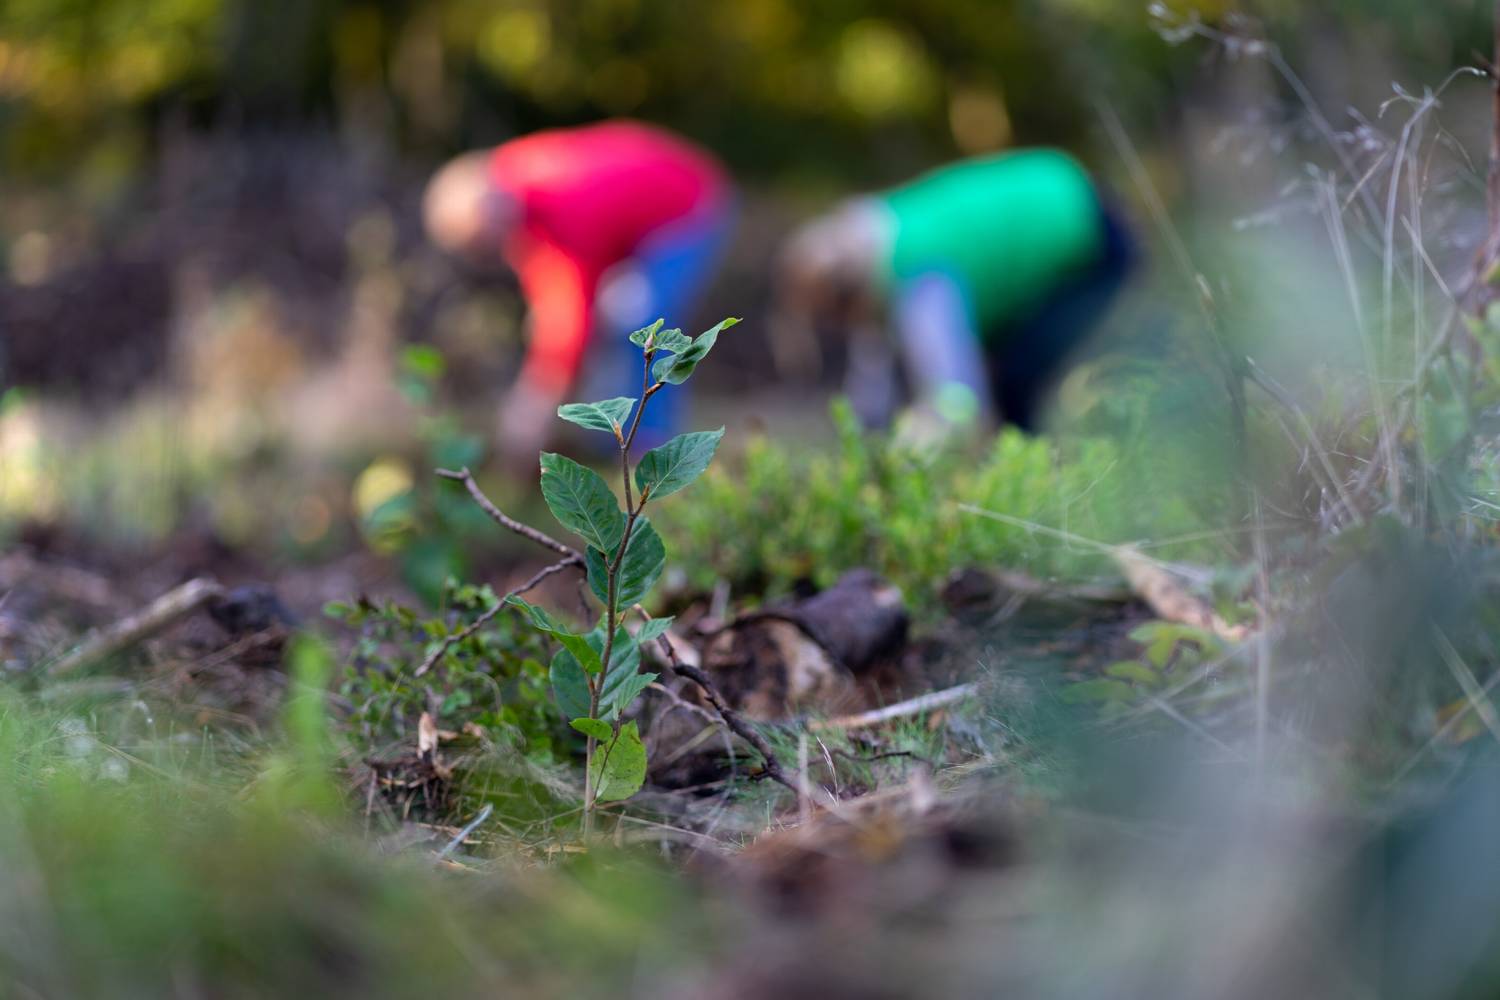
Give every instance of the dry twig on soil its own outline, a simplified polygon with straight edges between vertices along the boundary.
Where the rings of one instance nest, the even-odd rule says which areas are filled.
[[[672,670],[679,676],[694,683],[703,693],[728,728],[743,739],[762,756],[766,775],[795,793],[799,790],[797,785],[787,776],[778,759],[763,736],[743,719],[736,711],[728,706],[710,677],[699,668],[682,662],[678,657],[674,647],[665,634],[658,639],[658,646]]]
[[[71,651],[51,663],[46,670],[53,676],[65,674],[120,652],[167,628],[212,601],[223,597],[226,591],[216,582],[206,578],[197,578],[175,588],[138,611],[91,635]]]
[[[1189,592],[1154,560],[1147,559],[1130,546],[1116,547],[1113,554],[1132,589],[1150,608],[1161,619],[1204,629],[1229,642],[1240,642],[1250,634],[1245,625],[1230,625],[1205,602]]]
[[[810,722],[807,728],[812,731],[847,730],[877,725],[889,721],[934,710],[966,699],[978,693],[979,684],[971,683],[923,695],[864,713]]]

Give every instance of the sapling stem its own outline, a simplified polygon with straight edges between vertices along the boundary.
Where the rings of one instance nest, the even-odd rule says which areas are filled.
[[[652,384],[650,377],[651,367],[656,351],[648,345],[644,353],[642,394],[628,433],[617,437],[620,449],[621,472],[625,495],[626,522],[620,543],[606,567],[605,634],[599,674],[589,677],[590,708],[588,717],[597,718],[604,683],[609,672],[618,620],[618,576],[636,523],[647,501],[644,493],[637,503],[632,490],[629,454],[639,430],[645,408],[650,398],[660,388],[661,383]],[[585,838],[591,834],[596,792],[593,763],[598,741],[593,735],[587,735],[585,747],[585,785],[583,815],[583,830]],[[617,738],[621,721],[618,717],[611,728]]]

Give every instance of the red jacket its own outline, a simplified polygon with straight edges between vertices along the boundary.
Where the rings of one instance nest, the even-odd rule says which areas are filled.
[[[491,156],[491,174],[494,184],[519,202],[523,217],[503,248],[508,263],[516,270],[532,312],[532,341],[521,377],[541,387],[565,391],[577,377],[592,327],[595,295],[600,278],[609,268],[631,256],[644,238],[664,226],[718,203],[729,189],[725,174],[709,154],[663,131],[635,122],[617,121],[582,127],[538,132],[500,145]]]

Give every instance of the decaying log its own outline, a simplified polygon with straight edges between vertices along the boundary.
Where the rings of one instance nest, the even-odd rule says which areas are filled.
[[[211,601],[223,597],[226,592],[219,584],[207,578],[199,578],[187,582],[163,595],[136,613],[128,616],[103,629],[90,634],[81,644],[48,666],[48,673],[54,676],[65,674],[118,653],[169,627]]]
[[[767,722],[805,711],[838,712],[857,708],[857,678],[904,645],[908,622],[900,591],[867,569],[850,571],[831,588],[812,597],[744,615],[712,635],[703,652],[704,670],[712,677],[727,699],[749,717]]]
[[[82,642],[46,666],[51,676],[63,675],[118,654],[164,631],[200,609],[206,609],[215,622],[229,635],[262,635],[274,629],[295,626],[295,618],[270,589],[262,586],[248,586],[227,590],[210,578],[195,578],[173,589],[134,613],[86,636]]]

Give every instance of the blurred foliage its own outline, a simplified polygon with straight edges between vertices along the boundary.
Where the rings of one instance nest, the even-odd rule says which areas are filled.
[[[1162,44],[1155,29],[1189,12],[1222,23],[1239,8],[1228,0],[1147,4],[1075,0],[890,0],[799,5],[783,0],[726,0],[700,12],[666,0],[308,0],[285,9],[249,0],[69,0],[8,0],[0,9],[0,154],[8,170],[47,176],[72,169],[100,181],[148,156],[159,123],[200,122],[238,128],[260,122],[330,122],[407,147],[444,152],[544,126],[625,113],[675,125],[720,151],[740,169],[807,172],[831,179],[886,180],[954,152],[977,152],[1021,140],[1076,142],[1090,118],[1092,94],[1105,93],[1135,120],[1151,121],[1192,71],[1197,57]],[[1271,0],[1254,6],[1273,34],[1315,47],[1331,25],[1388,48],[1430,77],[1469,57],[1486,34],[1480,5],[1451,0],[1413,8],[1400,0]]]
[[[832,452],[805,450],[757,436],[748,443],[741,458],[709,471],[697,496],[664,528],[675,562],[693,589],[709,590],[722,578],[739,592],[781,594],[804,582],[825,588],[851,567],[871,567],[902,587],[909,602],[922,611],[934,611],[941,586],[955,569],[974,566],[1019,568],[1039,578],[1076,580],[1116,574],[1104,545],[1198,531],[1208,524],[1180,496],[1143,496],[1119,446],[1103,438],[1075,440],[1064,446],[1008,428],[985,447],[958,442],[936,449],[912,446],[888,434],[866,434],[845,402],[835,403],[832,413],[839,439]],[[962,509],[963,504],[1002,516],[1004,523]],[[1160,465],[1169,464],[1164,448],[1154,454]],[[1196,549],[1179,547],[1183,554],[1206,551],[1201,541]]]
[[[439,601],[450,578],[464,576],[470,566],[467,557],[473,541],[489,532],[490,524],[485,515],[456,490],[443,488],[427,471],[432,468],[461,468],[477,464],[485,449],[481,438],[464,431],[458,414],[439,404],[437,392],[447,365],[441,353],[427,345],[413,345],[401,351],[396,385],[413,413],[420,461],[415,472],[399,454],[378,457],[360,473],[353,485],[353,501],[367,542],[375,552],[397,556],[406,583],[431,604]]]
[[[352,798],[337,766],[341,737],[327,717],[323,683],[332,666],[322,646],[303,639],[291,657],[293,691],[283,724],[249,747],[152,717],[140,702],[46,707],[5,693],[0,699],[0,854],[6,874],[0,902],[8,919],[0,933],[0,980],[7,995],[89,998],[185,995],[369,997],[516,995],[602,995],[603,984],[646,960],[658,964],[682,948],[704,949],[714,932],[685,890],[617,852],[606,862],[580,857],[545,875],[526,872],[520,847],[509,870],[475,873],[488,863],[460,849],[435,870],[431,854],[386,852],[354,826]],[[488,839],[526,818],[525,802],[496,791],[497,812],[480,834]]]
[[[415,744],[419,715],[428,710],[447,727],[460,731],[471,724],[483,728],[495,744],[517,751],[544,765],[556,762],[554,742],[565,730],[552,710],[547,669],[540,661],[545,647],[531,631],[519,626],[516,615],[501,614],[470,636],[450,646],[434,668],[430,682],[418,682],[410,673],[441,640],[458,632],[495,603],[496,595],[489,586],[461,585],[451,582],[435,615],[427,615],[389,601],[378,605],[366,601],[330,604],[324,612],[358,631],[340,692],[351,704],[350,722],[364,745]]]

